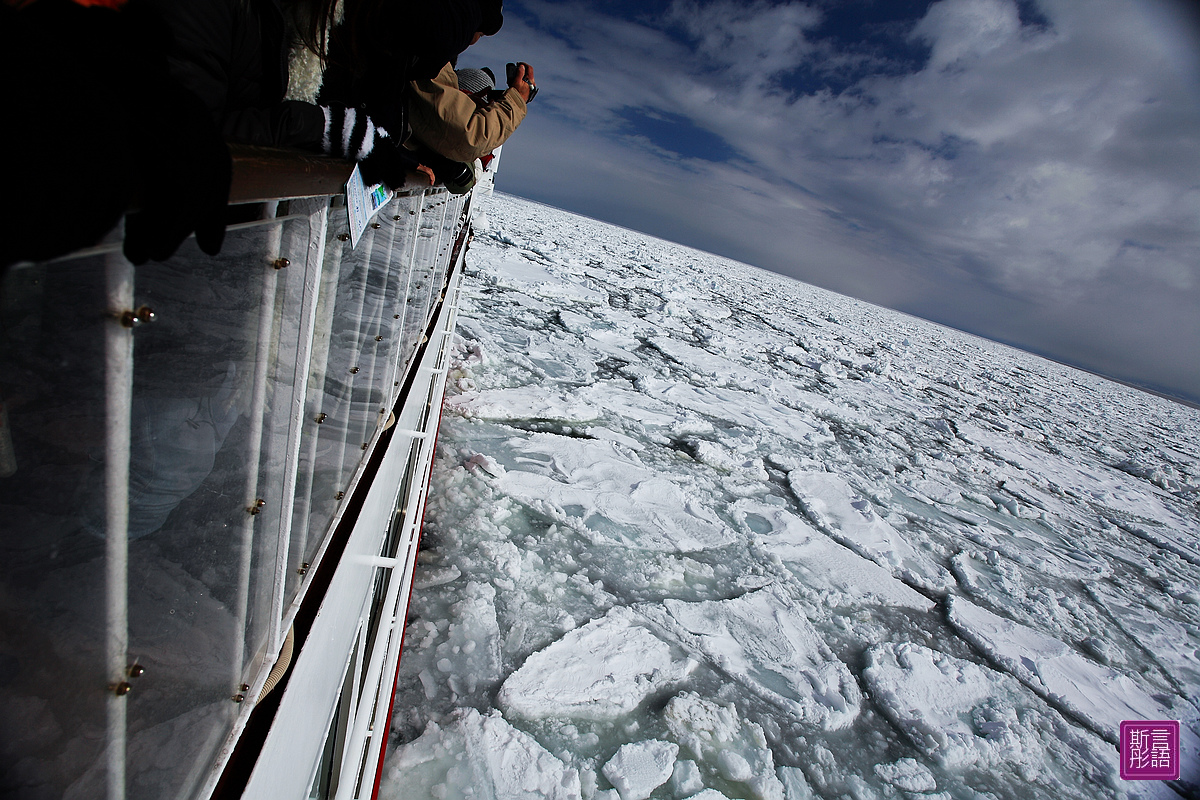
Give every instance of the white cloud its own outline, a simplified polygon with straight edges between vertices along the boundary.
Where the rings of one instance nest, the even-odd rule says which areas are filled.
[[[929,67],[937,71],[963,60],[980,57],[1006,45],[1018,37],[1021,25],[1016,4],[1010,0],[945,0],[932,6],[914,30],[914,35],[929,42],[933,46]]]
[[[941,0],[912,31],[932,48],[930,62],[916,72],[868,75],[849,91],[789,96],[779,79],[799,66],[816,74],[857,57],[811,39],[821,16],[809,5],[677,1],[663,20],[644,25],[597,14],[581,3],[531,3],[539,27],[524,26],[510,11],[502,34],[477,52],[533,61],[543,92],[531,108],[531,123],[511,142],[505,164],[520,192],[773,268],[828,287],[1047,351],[1084,352],[1103,368],[1095,349],[1106,340],[1112,369],[1137,368],[1127,342],[1167,339],[1200,362],[1200,331],[1185,321],[1200,304],[1200,50],[1169,4],[1153,0],[1040,0],[1047,26],[1021,27],[1015,4],[1006,0]],[[725,165],[672,155],[628,133],[620,112],[629,107],[681,116],[723,138],[743,157]],[[1200,396],[1200,376],[1183,381]],[[1105,318],[1107,334],[1087,320]],[[1059,329],[1044,308],[1058,309]],[[1126,309],[1154,319],[1125,318]]]

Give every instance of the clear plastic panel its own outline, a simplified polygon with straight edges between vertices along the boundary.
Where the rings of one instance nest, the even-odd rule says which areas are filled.
[[[404,314],[404,339],[415,347],[419,345],[427,325],[436,261],[441,242],[445,194],[426,196],[420,215],[420,223],[415,246],[415,254]]]
[[[144,670],[129,701],[128,798],[187,796],[206,774],[239,709],[237,698],[265,664],[265,651],[276,622],[271,613],[276,567],[280,554],[279,487],[284,481],[288,414],[292,404],[308,219],[278,221],[228,232],[219,257],[205,256],[190,239],[170,261],[139,266],[135,281],[135,303],[153,308],[157,320],[136,333],[130,478],[130,660]],[[298,268],[274,269],[272,263],[282,256]]]
[[[0,572],[0,707],[0,796],[22,798],[75,796],[89,774],[99,779],[103,791],[107,678],[104,666],[105,597],[104,528],[105,408],[104,352],[105,302],[105,256],[99,256],[43,265],[11,268],[0,283],[0,521],[0,558],[5,566]]]
[[[356,248],[332,235],[328,242],[318,304],[317,325],[301,443],[292,534],[292,568],[288,573],[286,599],[290,603],[327,532],[377,431],[386,423],[397,389],[399,364],[412,355],[403,335],[404,305],[418,217],[415,213],[421,198],[399,197],[378,213]],[[345,213],[335,208],[330,219]]]

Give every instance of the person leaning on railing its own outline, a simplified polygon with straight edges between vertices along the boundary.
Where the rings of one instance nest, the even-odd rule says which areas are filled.
[[[0,104],[6,112],[0,135],[0,270],[18,261],[44,261],[95,244],[125,217],[125,253],[132,263],[166,259],[194,231],[201,250],[213,254],[221,248],[225,229],[224,214],[230,186],[231,162],[228,149],[203,102],[171,76],[161,44],[167,37],[150,16],[126,8],[123,0],[0,0]]]
[[[524,63],[509,65],[509,89],[495,92],[495,80],[492,72],[479,70],[456,71],[453,64],[447,63],[435,78],[416,80],[411,83],[409,108],[413,137],[407,144],[424,162],[442,158],[462,163],[460,183],[464,191],[475,183],[474,170],[467,166],[488,156],[508,139],[525,118],[529,102],[537,92],[532,67]],[[475,79],[476,83],[460,84],[460,75]]]
[[[416,124],[414,110],[421,104],[413,81],[432,79],[449,68],[449,62],[484,35],[495,35],[503,24],[501,0],[446,0],[390,4],[389,0],[367,0],[377,6],[377,23],[365,37],[354,33],[355,18],[349,8],[345,20],[333,27],[319,87],[312,94],[318,103],[363,110],[390,131],[405,131],[399,140],[409,143],[410,124]],[[409,157],[418,158],[435,173],[436,178],[454,191],[465,191],[470,187],[463,179],[472,175],[470,167],[459,159],[433,151],[414,155],[408,150]],[[416,31],[416,40],[393,36],[389,31]],[[293,75],[298,70],[293,58]],[[298,85],[309,81],[297,80]]]
[[[132,207],[143,209],[126,217],[125,253],[133,263],[167,259],[193,230],[202,251],[217,253],[223,239],[232,161],[224,141],[313,150],[359,162],[365,180],[400,187],[415,170],[433,177],[402,144],[409,132],[403,93],[410,80],[432,77],[470,43],[476,32],[499,29],[500,0],[347,0],[345,14],[338,0],[0,0],[0,99],[13,118],[0,128],[5,186],[1,217],[14,235],[0,236],[0,267],[22,260],[45,260],[97,242]],[[320,104],[288,98],[288,59],[295,38],[324,66],[344,73],[356,91]],[[73,215],[68,225],[57,216],[69,204]]]
[[[394,94],[391,87],[438,73],[440,66],[466,48],[482,17],[481,0],[448,0],[420,2],[409,0],[351,0],[342,5],[336,0],[128,0],[169,28],[172,43],[168,53],[172,75],[206,104],[227,141],[256,145],[304,148],[359,162],[365,180],[400,187],[420,163],[402,145],[409,132],[403,103],[377,103],[364,108],[363,97]],[[346,75],[362,97],[350,92],[316,98],[290,99],[288,63],[297,38],[326,71]]]

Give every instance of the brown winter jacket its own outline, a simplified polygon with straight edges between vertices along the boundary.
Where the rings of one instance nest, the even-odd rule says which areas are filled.
[[[515,88],[506,89],[502,97],[480,108],[471,97],[460,90],[453,66],[448,62],[434,79],[417,80],[410,83],[409,104],[410,123],[415,138],[434,151],[452,160],[469,163],[499,147],[517,128],[526,115],[526,104]]]

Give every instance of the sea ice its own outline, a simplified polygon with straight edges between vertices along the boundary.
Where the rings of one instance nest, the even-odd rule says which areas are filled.
[[[965,771],[1015,773],[1018,785],[1037,786],[1040,792],[1052,787],[1073,797],[1088,798],[1115,785],[1116,771],[1109,745],[1086,734],[1074,732],[1066,722],[1013,679],[982,666],[914,643],[877,645],[869,650],[864,675],[871,695],[887,719],[911,741],[921,753],[955,775]],[[874,772],[886,781],[910,791],[933,791],[936,781],[929,769],[910,758],[876,767]],[[1082,793],[1064,783],[1064,777],[1086,782]],[[915,789],[917,783],[928,784],[928,788]]]
[[[605,616],[566,634],[563,638],[529,657],[522,666],[505,680],[496,702],[507,713],[527,718],[556,717],[588,719],[610,719],[632,712],[646,697],[683,680],[695,666],[693,661],[673,655],[671,646],[637,623],[636,617],[625,607],[617,607]]]
[[[903,607],[926,612],[936,607],[933,602],[897,579],[888,571],[844,546],[831,540],[798,516],[781,507],[752,500],[740,500],[733,505],[733,516],[759,532],[753,539],[755,548],[784,562],[800,582],[808,588],[831,593],[831,602],[850,604],[872,602],[891,607]]]
[[[640,549],[686,552],[721,546],[734,541],[735,536],[698,497],[688,494],[681,486],[645,466],[636,455],[609,441],[587,441],[559,436],[543,435],[510,442],[516,460],[499,480],[499,489],[524,503],[564,522],[572,521],[583,534],[595,542]]]
[[[990,658],[1035,691],[1083,721],[1094,731],[1112,742],[1119,742],[1119,727],[1122,720],[1181,719],[1181,762],[1184,766],[1181,780],[1200,787],[1200,739],[1190,728],[1200,716],[1195,707],[1181,698],[1168,699],[1167,705],[1149,694],[1126,674],[1086,658],[1056,639],[1001,617],[959,598],[951,598],[948,617],[952,625]]]
[[[398,748],[390,759],[381,781],[380,796],[410,799],[461,800],[484,798],[491,800],[581,800],[579,774],[548,752],[532,737],[512,727],[496,712],[486,716],[473,709],[463,709],[442,725],[430,722],[421,737]]]
[[[917,552],[891,525],[876,513],[870,501],[851,488],[845,479],[833,473],[795,470],[788,475],[789,484],[811,519],[831,536],[860,554],[891,570],[897,576],[918,583],[924,587],[944,590],[953,580],[945,569]]]
[[[679,748],[676,744],[657,740],[647,740],[623,744],[602,769],[603,774],[617,790],[622,800],[646,800],[656,788],[666,782],[671,776]]]
[[[739,718],[734,707],[719,705],[688,691],[672,698],[662,713],[671,734],[714,778],[730,784],[735,794],[747,793],[753,800],[783,800],[783,787],[774,772],[774,759],[761,726]]]
[[[496,196],[468,256],[444,417],[396,702],[388,775],[403,761],[413,774],[386,779],[382,799],[437,796],[509,797],[516,791],[620,800],[599,772],[623,746],[655,741],[680,746],[668,780],[649,793],[664,800],[867,798],[1123,800],[1176,797],[1164,783],[1119,782],[1112,728],[1125,715],[1184,719],[1186,755],[1193,761],[1200,674],[1200,449],[1200,415],[1194,410],[1030,355],[749,267],[508,197]],[[487,748],[534,765],[497,784]]]
[[[858,714],[862,697],[856,680],[847,667],[834,656],[795,601],[777,583],[730,600],[694,602],[667,600],[660,606],[639,606],[643,615],[686,648],[700,654],[745,687],[801,722],[835,730],[850,724]]]

